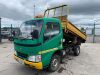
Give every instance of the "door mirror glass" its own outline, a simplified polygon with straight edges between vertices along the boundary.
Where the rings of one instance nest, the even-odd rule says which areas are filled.
[[[37,30],[33,30],[35,31],[31,32],[31,36],[33,40],[34,38],[37,39],[38,39],[39,33],[39,31]]]

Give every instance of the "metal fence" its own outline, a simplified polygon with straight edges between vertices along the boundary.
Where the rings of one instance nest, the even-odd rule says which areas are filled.
[[[89,43],[100,43],[100,23],[96,23],[94,20],[94,23],[86,24],[73,24],[76,25],[81,31],[81,28],[84,28],[86,32],[87,36],[86,42]]]
[[[14,27],[12,28],[20,27],[20,24],[3,24],[2,23],[1,28],[8,27]]]
[[[92,26],[92,28],[86,28],[87,40],[86,41],[87,43],[91,43],[95,42],[96,43],[100,43],[100,28],[97,28],[96,26],[95,30]],[[2,25],[2,29],[3,28],[5,27],[10,29],[11,30],[13,30],[13,28],[20,28],[20,23],[19,25],[9,24],[7,25]],[[94,29],[95,31],[95,36],[94,33]],[[84,26],[83,28],[85,28]],[[82,28],[82,25],[81,26]],[[12,32],[13,31],[11,31],[11,32]]]
[[[94,28],[88,28],[87,30],[86,28],[87,38],[86,42],[89,43],[94,43],[92,42],[96,43],[100,43],[100,28],[95,28],[95,35],[94,32]]]
[[[19,30],[20,25],[17,25],[9,24],[7,25],[2,25],[1,30],[1,38],[4,39],[9,39],[7,38],[12,37],[14,31],[16,34],[16,36],[19,35],[20,29]]]

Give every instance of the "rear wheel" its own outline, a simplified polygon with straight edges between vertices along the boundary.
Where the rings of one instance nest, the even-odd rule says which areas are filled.
[[[77,56],[80,54],[80,46],[78,44],[76,47],[75,45],[73,52],[74,50],[74,55]]]
[[[49,66],[49,71],[53,72],[57,70],[59,68],[60,62],[60,56],[55,54],[56,55],[53,55],[51,62]]]

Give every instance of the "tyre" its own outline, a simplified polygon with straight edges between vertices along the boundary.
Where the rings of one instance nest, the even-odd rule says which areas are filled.
[[[77,56],[80,54],[80,46],[78,44],[76,47],[75,45],[73,52],[74,50],[74,55]]]
[[[60,56],[56,54],[54,55],[53,56],[50,63],[49,67],[49,71],[52,72],[54,72],[59,68],[60,64]]]

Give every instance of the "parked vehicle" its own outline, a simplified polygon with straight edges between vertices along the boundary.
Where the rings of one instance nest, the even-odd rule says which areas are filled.
[[[86,39],[86,35],[85,33],[81,31],[75,26],[70,22],[68,21],[66,16],[62,14],[59,16],[55,16],[56,9],[61,8],[62,11],[60,12],[63,12],[62,8],[66,6],[67,5],[63,5],[61,6],[60,6],[52,8],[46,10],[43,17],[36,16],[36,18],[29,20],[24,22],[20,28],[21,34],[20,32],[20,36],[14,39],[14,48],[15,50],[14,57],[19,63],[27,65],[36,69],[43,70],[41,69],[47,68],[51,71],[53,72],[57,70],[59,67],[60,63],[66,54],[66,51],[67,53],[70,47],[73,51],[75,56],[78,56],[80,53],[80,47],[81,43],[85,43]],[[50,10],[54,10],[54,17],[50,18],[51,17],[45,17],[46,12],[49,15]]]

